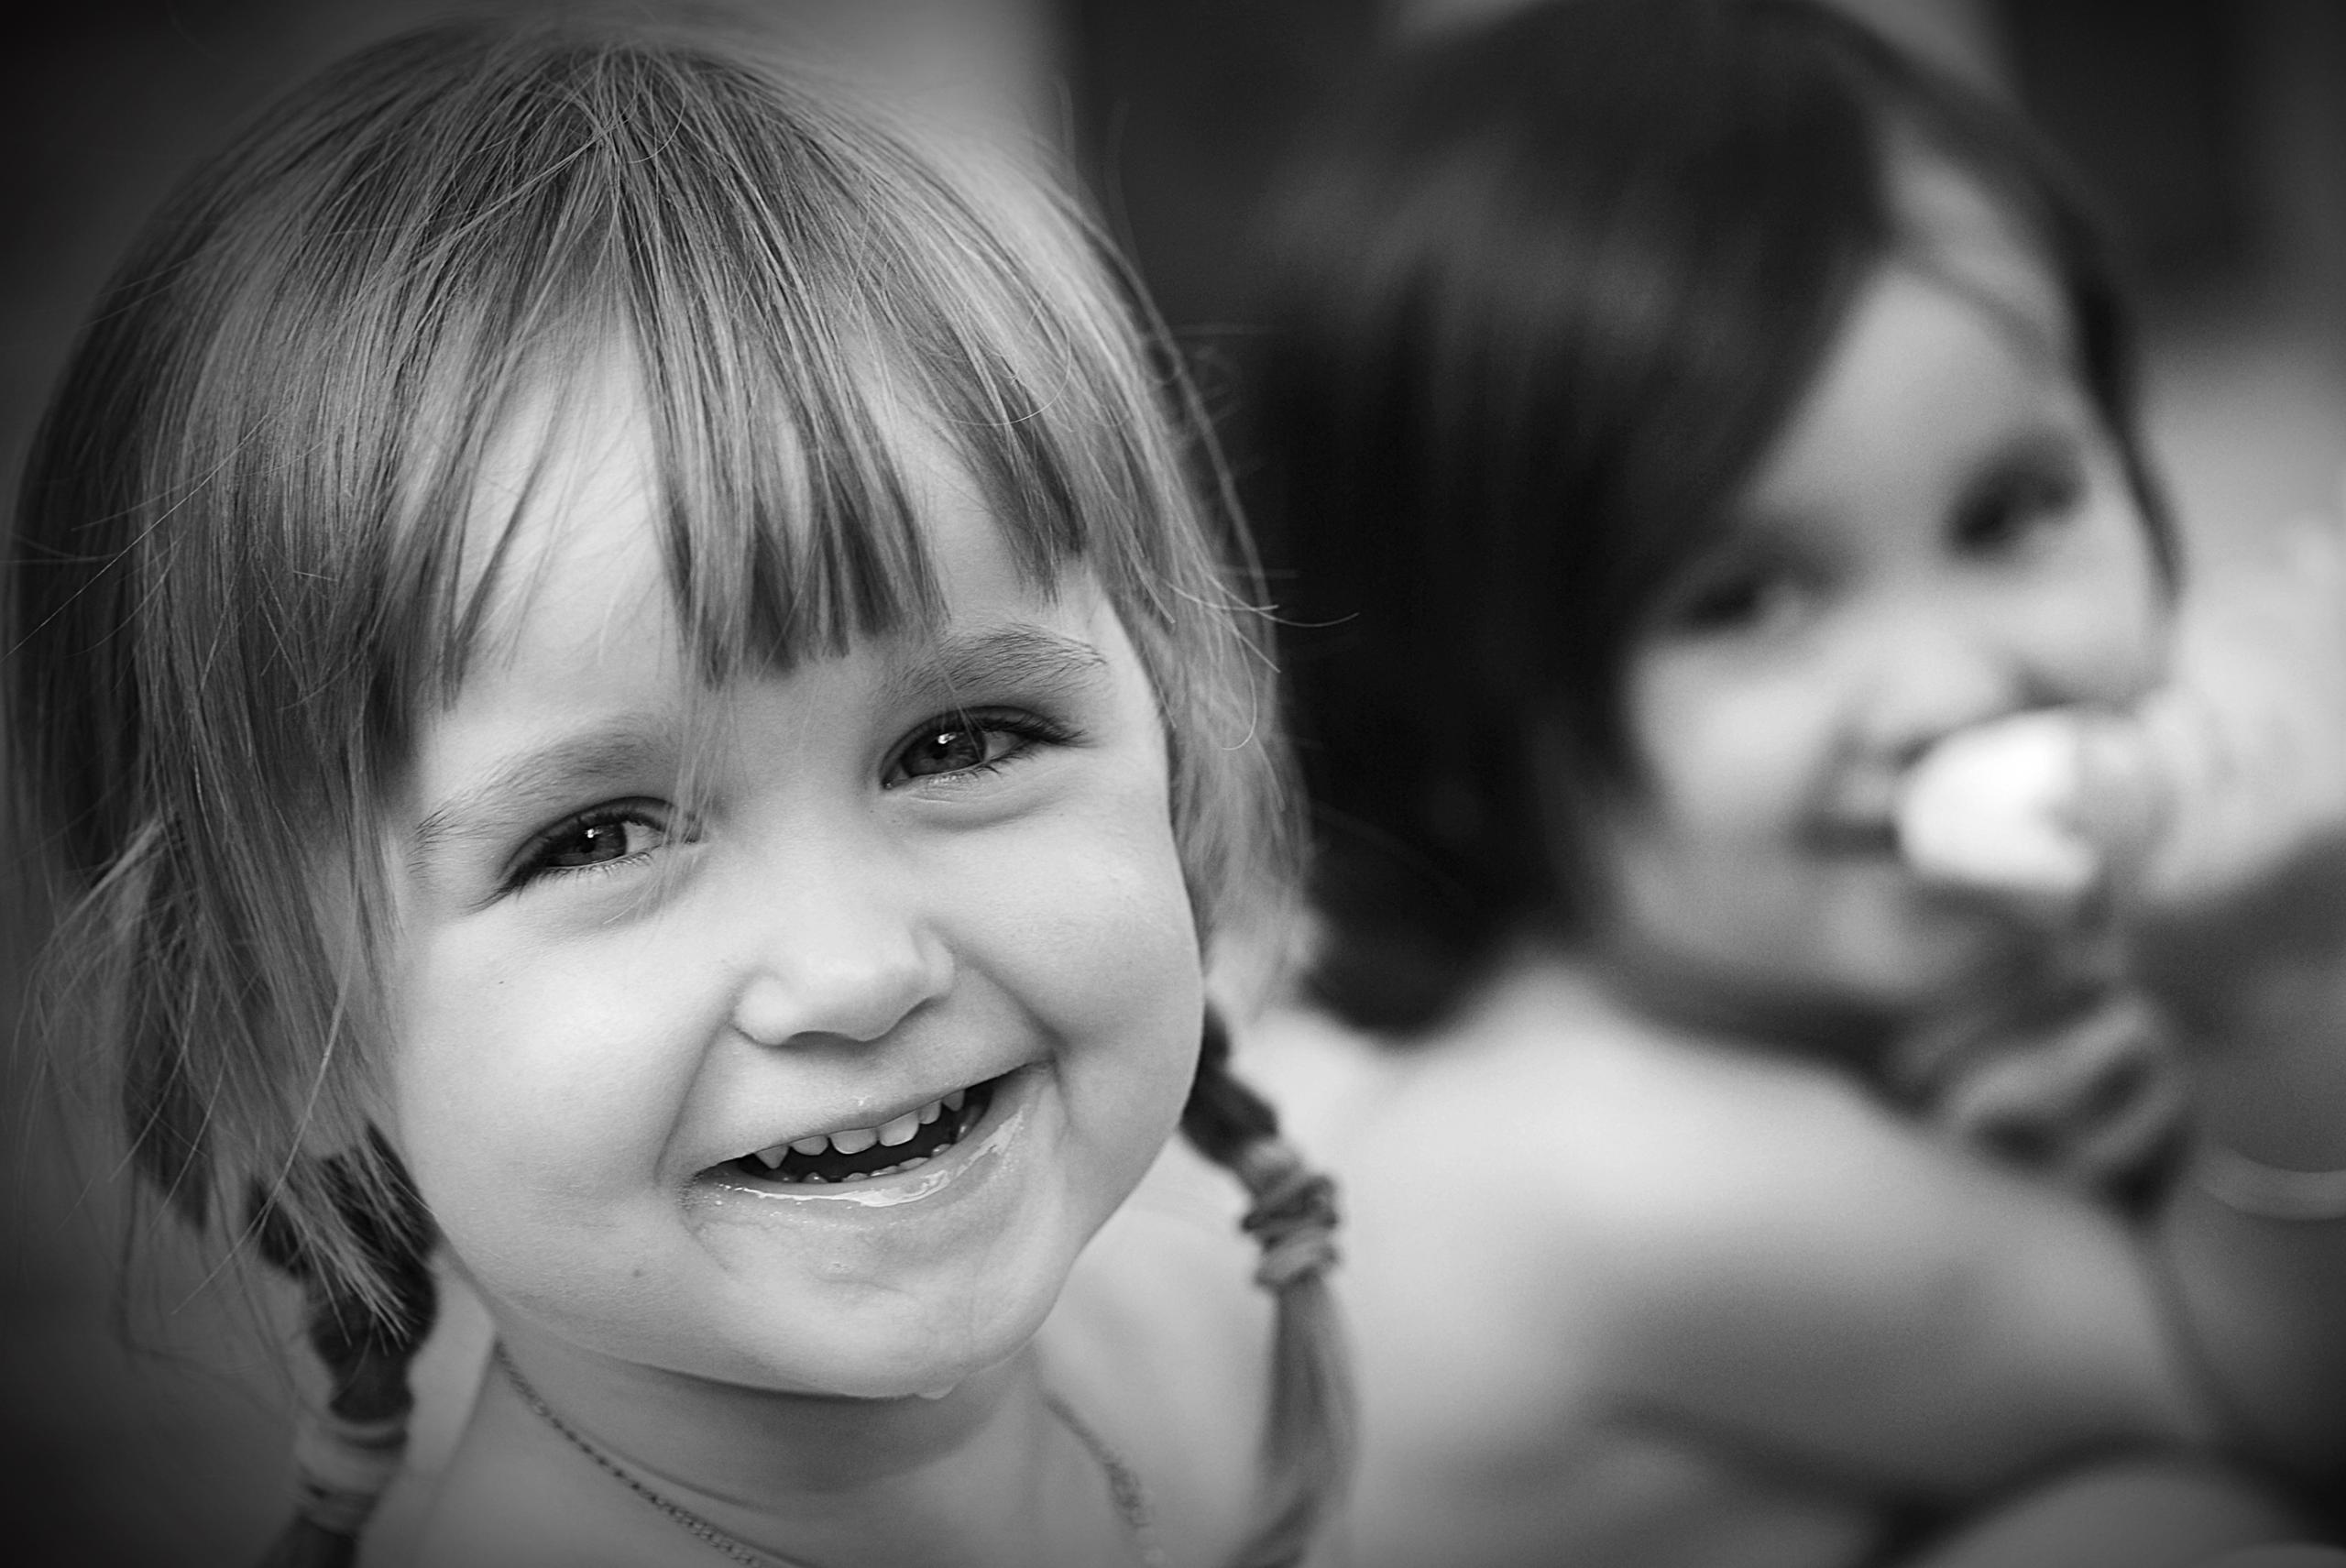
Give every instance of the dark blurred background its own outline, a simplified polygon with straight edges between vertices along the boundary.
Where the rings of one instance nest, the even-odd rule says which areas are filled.
[[[1913,44],[2016,96],[2052,133],[2101,193],[2146,311],[2153,428],[2198,548],[2220,551],[2290,511],[2333,505],[2346,454],[2346,7],[2332,0],[1845,0]],[[766,0],[763,4],[690,6],[763,16],[944,105],[975,134],[1024,137],[1073,170],[1137,266],[1213,402],[1226,394],[1231,351],[1245,334],[1246,233],[1278,151],[1308,107],[1391,40],[1505,8],[1512,0]],[[125,1230],[111,1170],[64,1157],[31,1040],[11,1036],[0,1157],[0,1552],[17,1563],[236,1563],[253,1560],[286,1509],[285,1389],[243,1322],[241,1286],[209,1274],[157,1228]],[[60,0],[33,9],[11,5],[0,60],[0,468],[12,488],[42,401],[107,266],[170,181],[260,97],[353,45],[447,11],[513,8],[378,0]],[[420,1449],[427,1460],[454,1429],[479,1329],[463,1311],[435,1362]],[[38,907],[19,894],[0,914],[0,1017],[17,1017]],[[159,1261],[140,1296],[126,1304],[113,1283],[123,1247]],[[391,1560],[419,1498],[396,1498],[371,1560]]]

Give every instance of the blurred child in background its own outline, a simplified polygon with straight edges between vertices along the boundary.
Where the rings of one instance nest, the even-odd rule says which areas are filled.
[[[2324,1325],[2346,1290],[2346,1214],[2205,1176],[2346,1167],[2346,924],[2327,901],[2255,896],[2341,819],[2333,747],[2267,748],[2223,780],[2268,842],[2176,851],[2200,871],[2055,901],[1924,872],[1902,855],[1897,814],[1913,769],[1942,741],[2020,713],[2131,711],[2176,689],[2203,710],[2275,692],[2219,658],[2175,663],[2182,553],[2136,432],[2124,314],[2079,203],[2009,109],[1896,53],[1848,18],[1798,0],[1572,0],[1419,49],[1375,81],[1290,187],[1251,404],[1319,850],[1311,1000],[1261,1058],[1350,1193],[1365,1449],[1354,1543],[1364,1563],[1852,1564],[1921,1547],[1946,1519],[2095,1458],[2192,1451],[2313,1484],[2346,1466],[2346,1352]],[[2288,1512],[2214,1462],[2111,1471],[1994,1535],[1988,1562],[2181,1563],[2297,1528]],[[2307,634],[2282,669],[2313,727],[2346,725],[2346,584],[2335,533],[2306,532],[2288,563],[2223,590]],[[2217,815],[2182,806],[2163,819],[2168,843],[2221,839]],[[2209,1152],[2173,1179],[2184,1123]]]

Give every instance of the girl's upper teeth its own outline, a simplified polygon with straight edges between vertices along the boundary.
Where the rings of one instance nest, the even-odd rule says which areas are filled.
[[[755,1157],[769,1169],[778,1168],[790,1151],[811,1157],[832,1149],[842,1154],[858,1154],[876,1145],[893,1146],[909,1142],[920,1126],[933,1124],[946,1112],[958,1112],[966,1099],[964,1091],[957,1090],[936,1102],[932,1102],[875,1127],[852,1128],[781,1142],[755,1152]]]

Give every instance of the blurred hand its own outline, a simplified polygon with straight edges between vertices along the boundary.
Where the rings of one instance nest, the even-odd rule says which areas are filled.
[[[2182,1145],[2185,1083],[2180,1059],[2159,1009],[2136,989],[2081,979],[2009,1002],[1938,1019],[1900,1042],[1891,1061],[1891,1080],[1926,1122],[1966,1146],[2085,1193],[2132,1206],[2158,1189]]]
[[[2270,883],[2294,880],[2308,860],[2328,863],[2346,847],[2346,516],[2301,519],[2284,526],[2250,552],[2216,562],[2186,592],[2176,630],[2170,682],[2137,710],[2143,756],[2132,760],[2089,750],[2085,778],[2088,791],[2124,787],[2123,772],[2146,769],[2155,775],[2156,804],[2143,842],[2119,847],[2132,863],[2118,868],[2129,902],[2154,915],[2180,916],[2253,899]]]
[[[2077,930],[2113,913],[2138,953],[2137,975],[2195,1020],[2223,1014],[2231,989],[2346,964],[2346,519],[2301,518],[2209,567],[2188,587],[2179,610],[2169,681],[2132,710],[2033,709],[1950,737],[1911,771],[1900,820],[1908,856],[1922,874],[1999,896],[2047,931]]]
[[[1911,861],[1926,875],[2025,901],[2079,902],[2112,883],[2131,905],[2162,914],[2227,903],[2291,872],[2300,860],[2346,841],[2346,516],[2299,519],[2275,530],[2251,548],[2216,561],[2187,589],[2177,615],[2169,680],[2129,713],[2080,708],[2023,711],[1948,737],[1912,771],[1903,788],[1899,827]]]

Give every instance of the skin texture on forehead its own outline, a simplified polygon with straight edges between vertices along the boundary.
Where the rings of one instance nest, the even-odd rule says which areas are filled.
[[[1885,161],[1897,240],[1885,262],[1922,274],[1968,301],[2013,336],[2025,351],[2062,363],[2072,362],[2074,328],[2067,301],[2045,253],[1974,177],[1906,134],[1892,138]]]

